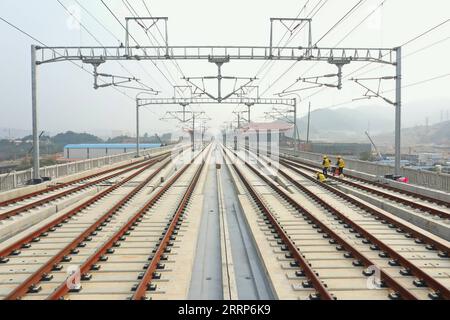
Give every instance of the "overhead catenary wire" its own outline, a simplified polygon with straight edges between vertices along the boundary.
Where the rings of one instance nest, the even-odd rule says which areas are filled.
[[[127,9],[133,17],[134,18],[139,18],[139,16],[137,12],[134,8],[129,2],[128,0],[122,0],[122,2]],[[162,61],[162,65],[167,72],[167,73],[175,85],[172,86],[177,86],[177,82],[165,63],[166,62]],[[145,32],[146,37],[149,39],[151,45],[155,47],[155,45],[147,32]],[[160,45],[156,38],[151,34],[157,46],[161,46]],[[147,27],[144,21],[140,21],[146,30],[148,28]],[[137,46],[138,45],[140,44],[136,42]]]
[[[350,16],[351,12],[352,13],[363,4],[365,0],[359,0],[358,3],[354,5],[351,9],[346,12],[342,18],[338,20],[338,22],[333,25],[314,45],[315,46],[324,38],[334,29],[341,23]],[[297,61],[296,61],[287,69],[268,87],[264,90],[263,94],[267,93],[273,86],[277,83],[287,74],[292,70],[297,63]],[[317,65],[315,64],[314,64],[305,71],[302,75],[302,77],[305,75]],[[311,17],[311,18],[315,16],[316,15],[318,11]]]
[[[63,8],[77,23],[100,45],[104,47],[106,46],[87,28],[70,10],[59,0],[56,1],[63,7]],[[120,66],[120,67],[128,73],[132,78],[136,78],[134,74],[125,67],[120,61],[116,61]],[[141,86],[141,88],[153,91],[155,90],[151,87],[139,81],[135,81]]]
[[[62,55],[55,50],[52,49],[46,44],[42,41],[37,38],[26,31],[15,25],[9,21],[4,18],[0,16],[0,20],[4,22],[11,27],[17,31],[21,33],[37,43],[38,43],[43,47],[50,49],[55,55],[62,56]],[[77,67],[84,72],[90,75],[90,76],[94,76],[94,74],[88,70],[84,68],[83,67],[83,66],[73,61],[69,60],[68,60],[71,64]],[[130,96],[130,95],[114,86],[110,88],[121,94],[127,98],[135,102],[135,98]],[[156,113],[152,110],[148,108],[145,108],[148,110],[152,113],[159,117],[160,115]],[[102,83],[106,83],[103,79],[99,79]]]
[[[77,0],[74,0],[77,5],[83,10],[98,24],[108,33],[120,44],[122,44],[122,41],[108,28],[93,14],[84,6]],[[156,86],[158,89],[162,89],[160,85],[146,69],[142,66],[140,62],[138,62],[138,65],[142,70]],[[126,68],[122,67],[124,70],[128,70]],[[129,71],[127,73],[131,74]]]
[[[407,46],[434,31],[441,27],[447,23],[450,22],[450,18],[445,20],[429,28],[425,31],[419,34],[404,42],[401,46],[403,47]],[[360,71],[364,69],[373,64],[373,62],[369,62],[351,72],[343,77],[343,79],[347,79],[352,76],[357,77],[364,74],[368,73],[369,72],[357,73]],[[304,100],[308,100],[326,90],[326,89],[328,89],[323,87],[318,90],[305,98]],[[381,68],[382,66],[373,69],[370,71]],[[412,54],[408,55],[411,56]]]
[[[350,10],[346,12],[344,16],[339,19],[327,32],[324,33],[314,45],[315,47],[321,41],[330,33],[342,22],[352,14],[357,8],[363,4],[366,0],[359,0]]]
[[[133,6],[128,0],[122,0],[122,2],[127,9],[134,18],[139,18],[139,14]],[[174,83],[173,88],[179,92],[183,97],[183,93],[179,87],[175,79],[165,63],[164,64],[164,60],[162,63],[165,69]],[[150,37],[148,32],[146,32],[149,28],[148,28],[143,20],[141,20],[142,26],[145,28],[145,35],[153,46],[155,45]],[[185,77],[184,73],[176,60],[171,60],[177,68],[183,78]],[[151,32],[150,34],[158,46],[162,46],[161,45],[154,35]],[[153,18],[146,3],[143,0],[143,3],[150,17]],[[157,24],[154,25],[158,30],[163,40],[165,39],[161,32]],[[189,104],[189,109],[193,110],[192,106]],[[204,112],[203,108],[200,109]],[[135,43],[140,45],[137,42]]]
[[[319,0],[316,4],[310,11],[305,18],[313,18],[326,4],[330,0]],[[297,28],[295,32],[288,38],[282,47],[286,47],[301,31],[305,27],[304,23],[300,28]],[[266,65],[270,67],[259,79],[258,83],[261,84],[263,80],[268,74],[274,65],[273,60]],[[297,64],[297,60],[296,62],[292,63],[290,67],[275,81],[277,82],[283,76],[293,68]],[[306,5],[310,3],[307,1],[300,11],[297,16],[298,18],[305,9],[306,11]],[[263,69],[264,64],[260,69],[255,76],[255,79]],[[277,46],[279,46],[282,41],[285,35],[283,35],[283,38],[278,42]],[[233,111],[235,111],[240,105],[238,104]],[[267,90],[260,95],[264,95]],[[286,30],[285,34],[289,31]],[[232,116],[232,114],[228,119]],[[252,90],[249,91],[252,92]]]
[[[62,55],[55,50],[48,47],[45,43],[33,36],[29,33],[17,26],[12,23],[4,18],[0,16],[0,19],[11,27],[23,34],[34,41],[38,43],[43,47],[50,49],[55,55],[62,56]],[[69,62],[79,68],[84,72],[88,73],[89,75],[93,76],[95,75],[91,72],[87,70],[81,65],[73,61],[69,60]],[[120,93],[130,99],[135,100],[125,92],[113,86],[112,89]],[[101,79],[99,80],[104,83],[106,82]]]
[[[415,82],[407,84],[406,84],[401,87],[402,89],[416,86],[424,84],[435,81],[440,79],[445,78],[450,76],[450,73],[447,73],[435,76]],[[349,100],[342,102],[338,103],[315,109],[315,110],[319,110],[328,109],[334,108],[352,103],[355,100]],[[396,89],[390,89],[382,91],[381,90],[380,94],[388,93],[393,91]]]
[[[109,7],[104,1],[105,0],[100,0],[101,2],[104,6],[125,31],[127,30],[126,28],[117,16]],[[153,60],[150,60],[152,63],[156,68],[163,76],[166,81],[173,87],[173,85],[166,75]],[[139,43],[131,33],[129,33],[129,35],[134,41],[138,46],[139,44]]]
[[[122,0],[122,1],[127,3],[129,7],[130,8],[127,8],[134,17],[137,18],[139,17],[137,12],[134,8],[129,2],[128,0]],[[173,64],[180,74],[182,78],[186,77],[179,64],[176,60],[170,60]],[[182,97],[183,95],[183,91],[178,87],[177,82],[173,77],[167,67],[168,66],[164,66],[169,73],[175,84],[174,86],[175,90],[179,92]],[[145,0],[142,0],[142,2],[149,16],[149,17],[153,19],[153,15],[152,15],[148,6]],[[142,25],[146,28],[145,33],[150,42],[151,44],[153,40],[151,40],[147,31],[148,29],[144,21],[141,21]],[[165,39],[157,23],[155,23],[155,26],[163,41],[165,41]],[[158,46],[162,46],[161,45],[157,38],[151,33],[150,34]],[[192,110],[190,111],[194,111],[194,110],[190,104],[188,108]],[[204,112],[203,108],[201,106],[200,109]]]
[[[444,38],[434,42],[430,44],[420,48],[414,51],[409,53],[402,56],[402,59],[405,60],[410,57],[427,50],[436,46],[446,41],[450,40],[450,36],[448,36]],[[381,65],[365,71],[357,75],[358,77],[383,68],[387,66],[385,65]]]
[[[255,78],[257,78],[264,69],[274,61],[267,60],[263,62],[263,63],[255,75]],[[287,34],[289,33],[289,29],[296,23],[296,21],[292,21],[292,22],[289,27],[285,32],[281,38],[278,42],[276,46],[278,47],[284,39]],[[300,10],[296,17],[296,19],[300,17],[300,16],[306,8],[310,1],[311,0],[307,0]],[[289,40],[293,35],[292,33],[288,39]],[[324,0],[319,0],[320,2]]]
[[[176,60],[172,60],[180,73],[184,79],[185,76],[184,73],[179,65],[179,64]],[[153,17],[153,15],[152,15],[148,6],[145,0],[141,0],[147,12],[152,19]],[[155,24],[156,28],[160,35],[163,40],[164,40],[164,37],[158,25],[159,24]]]
[[[322,8],[326,5],[329,0],[320,0],[311,10],[307,15],[306,18],[310,18],[311,19],[315,17]],[[287,40],[281,48],[285,48],[303,29],[305,25],[304,23],[303,25],[294,32]],[[269,68],[267,69],[263,75],[259,80],[259,84],[261,84],[263,80],[269,73],[272,69],[274,65],[274,62],[272,61]],[[296,63],[298,62],[294,62],[294,66]],[[263,94],[265,93],[264,91]]]
[[[357,29],[369,18],[383,6],[387,0],[383,0],[379,5],[366,16],[354,27],[337,43],[334,45],[334,49],[335,48],[347,38]],[[316,67],[318,63],[314,63],[314,64],[304,71],[300,77],[301,78],[305,77],[310,71]],[[285,89],[282,91],[285,91],[293,87],[298,81],[295,81],[294,83],[289,86]],[[321,89],[325,89],[324,87]]]
[[[319,0],[316,4],[310,11],[305,18],[313,18],[324,6],[329,0]],[[301,31],[305,25],[304,23],[300,28],[297,28],[295,32],[288,38],[282,47],[286,47]],[[269,68],[262,76],[257,83],[261,84],[262,80],[266,77],[274,65],[273,61],[268,63]],[[306,11],[306,7],[309,2],[308,0],[297,15],[298,18],[305,9]],[[291,70],[297,63],[297,62],[292,63],[290,67],[285,71],[281,77]],[[279,46],[288,31],[287,29],[282,38],[278,43],[277,46]],[[260,69],[255,76],[256,78],[262,70]],[[237,105],[233,111],[235,111],[241,105]],[[267,90],[260,95],[264,95]]]

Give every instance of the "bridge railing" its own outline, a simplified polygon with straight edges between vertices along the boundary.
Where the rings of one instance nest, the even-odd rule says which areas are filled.
[[[49,177],[53,180],[58,178],[109,165],[110,165],[135,158],[136,152],[132,152],[90,159],[44,167],[40,168],[40,177]],[[3,174],[0,175],[0,192],[11,190],[25,185],[28,181],[32,179],[33,173],[32,167],[31,169]],[[172,145],[164,147],[142,150],[141,151],[141,156],[146,156],[170,150],[175,147]]]

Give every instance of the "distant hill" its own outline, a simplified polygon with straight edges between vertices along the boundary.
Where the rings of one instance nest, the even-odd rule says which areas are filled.
[[[385,137],[393,132],[395,123],[395,108],[389,105],[383,106],[369,105],[353,108],[318,109],[311,112],[310,139],[317,141],[342,142],[369,142],[364,131],[369,131],[372,136],[384,135]],[[411,104],[403,107],[402,120],[402,126],[405,128],[425,128],[426,119],[428,118],[430,124],[429,128],[434,127],[442,118],[447,116],[446,110],[450,110],[450,103],[445,101],[440,102],[426,104],[426,109],[422,103]],[[444,129],[437,129],[436,134],[431,128],[429,133],[420,132],[424,142],[422,143],[446,143],[441,136],[449,136]],[[306,139],[307,120],[307,116],[298,119],[300,135],[302,139]],[[425,142],[428,136],[430,142]],[[406,131],[405,136],[409,134]]]
[[[402,129],[402,145],[406,147],[410,146],[421,145],[428,145],[432,144],[435,145],[448,146],[450,149],[450,121],[446,121],[430,126],[417,126],[409,128]],[[394,142],[394,132],[390,132],[388,133],[381,134],[373,137],[374,142],[380,146],[385,145],[392,145]]]
[[[86,133],[77,133],[70,131],[65,132],[67,133],[60,133],[51,138],[51,141],[55,144],[64,146],[65,145],[69,144],[90,143],[101,143],[104,141],[96,136]]]
[[[317,141],[340,142],[367,142],[364,132],[369,129],[373,133],[383,133],[393,128],[393,119],[388,111],[382,110],[378,107],[361,107],[359,108],[319,109],[311,112],[310,133],[310,139]],[[306,136],[308,119],[305,115],[297,121],[301,139],[305,140]],[[292,132],[288,132],[287,135],[292,135]]]
[[[31,133],[31,130],[18,129],[12,128],[0,128],[0,139],[13,139],[22,137]]]

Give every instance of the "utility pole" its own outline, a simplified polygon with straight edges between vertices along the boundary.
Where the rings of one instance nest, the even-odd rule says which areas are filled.
[[[36,46],[32,44],[31,49],[31,79],[32,101],[32,118],[33,150],[33,183],[36,184],[41,183],[41,179],[39,170],[40,166],[40,157],[38,129],[38,122],[37,99],[37,75],[36,52]]]
[[[141,99],[139,97],[140,95],[145,94],[151,94],[148,92],[143,91],[136,94],[136,99],[135,97],[136,105],[136,157],[140,157],[140,115],[139,117],[140,108],[142,105],[140,103]]]
[[[244,116],[241,116],[241,114],[244,114],[248,112],[246,111],[233,111],[233,115],[234,113],[237,117],[237,123],[238,127],[237,127],[238,129],[241,128],[241,120],[248,121],[246,122],[250,123],[250,120],[249,122],[247,118],[246,120]]]
[[[136,157],[140,157],[140,143],[139,120],[139,103],[137,98],[136,101]]]
[[[305,142],[309,143],[310,131],[310,123],[311,107],[311,102],[309,102],[308,110],[308,114],[307,129],[307,136],[306,140],[308,140]]]
[[[195,113],[193,113],[192,116],[192,152],[196,151],[195,150]]]
[[[297,120],[297,99],[294,98],[295,103],[294,104],[294,142],[295,152],[297,152],[299,148],[299,142],[300,138],[298,133]]]
[[[205,112],[201,111],[188,111],[187,113],[185,109],[186,105],[182,105],[183,109],[183,111],[167,111],[164,117],[159,120],[177,120],[182,123],[184,123],[192,121],[192,134],[191,139],[192,147],[192,151],[195,151],[195,128],[196,128],[195,124],[196,120],[210,120],[210,118],[208,117],[201,117],[205,115]],[[192,114],[190,115],[192,116],[188,119],[185,118],[186,113]],[[180,113],[182,117],[182,118],[179,117]]]
[[[247,119],[250,124],[251,121],[251,106],[254,104],[250,103],[246,103],[247,109],[248,107],[247,114]]]
[[[400,175],[401,157],[401,109],[402,103],[401,99],[402,97],[401,93],[402,73],[401,57],[402,53],[402,48],[397,46],[396,51],[396,101],[395,106],[396,110],[395,115],[395,171],[394,169],[395,175]]]

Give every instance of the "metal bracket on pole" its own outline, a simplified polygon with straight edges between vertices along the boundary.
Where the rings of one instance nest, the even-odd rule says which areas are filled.
[[[204,111],[186,111],[183,107],[183,111],[167,111],[163,117],[159,120],[176,120],[182,123],[187,123],[192,121],[192,134],[191,138],[192,144],[192,151],[196,150],[195,149],[195,122],[201,120],[211,120],[211,118],[207,117]],[[187,120],[185,116],[187,112],[188,113],[192,116],[188,119]],[[181,113],[182,117],[179,116]]]
[[[104,58],[96,59],[86,58],[82,60],[83,63],[92,65],[94,70],[93,71],[94,81],[93,88],[96,90],[100,88],[103,88],[111,86],[119,87],[128,89],[141,90],[146,91],[152,94],[156,95],[160,92],[140,82],[140,80],[134,77],[129,77],[114,75],[113,74],[99,73],[98,70],[99,66],[105,62]],[[135,82],[141,85],[140,87],[123,85],[125,83],[129,83],[131,82]],[[103,80],[103,84],[98,83],[102,77],[110,79],[110,82]]]
[[[351,59],[350,58],[346,59],[337,59],[333,57],[329,57],[331,58],[328,61],[328,63],[336,65],[338,69],[337,78],[338,76],[338,83],[336,87],[340,90],[341,90],[342,86],[342,70],[343,66],[350,63],[351,61]]]
[[[350,63],[352,59],[336,59],[332,57],[328,59],[328,63],[335,65],[338,69],[337,73],[321,75],[319,76],[304,77],[296,79],[296,81],[288,87],[283,90],[280,94],[288,94],[300,91],[308,90],[321,87],[325,87],[336,88],[341,91],[342,87],[342,70],[343,66]],[[319,79],[324,78],[334,78],[336,76],[337,80],[334,84],[328,83],[319,82]],[[299,82],[307,83],[312,85],[312,86],[296,89],[291,89]]]
[[[189,83],[195,88],[195,92],[199,91],[210,98],[217,101],[217,103],[220,103],[234,95],[237,95],[238,92],[243,90],[243,88],[247,87],[254,81],[258,79],[256,78],[233,77],[231,76],[223,76],[221,68],[223,64],[229,62],[229,57],[210,57],[208,61],[217,65],[218,71],[217,76],[191,77],[186,77],[182,78]],[[210,80],[212,79],[217,79],[218,84],[217,91],[217,97],[206,91],[204,80]],[[233,91],[222,97],[222,81],[225,80],[235,80],[235,86]],[[248,80],[246,83],[236,88],[236,84],[238,80]],[[202,80],[202,87],[194,83],[192,80]]]
[[[130,35],[129,30],[129,20],[134,21],[143,29],[145,33],[148,33],[150,29],[154,26],[156,26],[159,21],[162,20],[164,21],[164,26],[165,32],[164,36],[165,50],[165,58],[168,59],[170,58],[169,46],[168,37],[168,17],[125,17],[125,25],[126,23],[125,30],[126,31],[125,38],[125,45],[126,55],[130,57],[130,50],[129,39]],[[152,21],[151,25],[148,27],[144,24],[143,20],[148,20]]]
[[[357,78],[352,78],[349,80],[353,81],[365,89],[366,89],[366,91],[363,96],[364,97],[352,99],[354,101],[367,99],[376,98],[380,98],[384,100],[386,102],[390,104],[395,106],[396,104],[397,103],[389,99],[382,95],[381,91],[380,93],[381,87],[381,82],[384,80],[393,80],[397,78],[394,76],[384,76],[386,77],[374,78],[363,78],[355,79]],[[371,80],[377,80],[378,82],[378,86],[376,91],[371,89],[366,85],[361,82],[362,81],[369,81]]]
[[[310,18],[270,18],[270,33],[269,56],[270,60],[273,56],[273,22],[276,21],[280,22],[288,31],[291,35],[305,22],[307,23],[309,28],[308,33],[308,41],[307,48],[311,49],[313,45],[312,36],[312,19]],[[284,22],[291,21],[293,23],[289,26]],[[311,55],[310,54],[310,51],[311,50],[307,50],[307,56]],[[294,26],[295,22],[300,22],[296,25]]]

